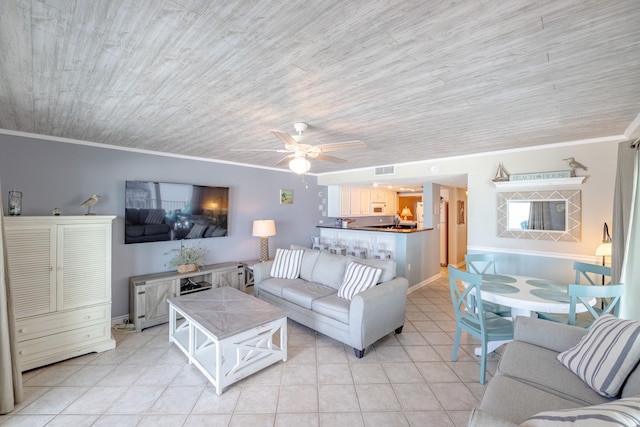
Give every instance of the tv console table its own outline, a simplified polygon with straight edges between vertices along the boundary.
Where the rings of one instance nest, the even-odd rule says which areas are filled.
[[[281,360],[287,361],[287,317],[286,311],[231,287],[223,287],[195,294],[189,294],[168,299],[169,309],[169,341],[176,344],[188,357],[189,363],[195,365],[211,382],[215,386],[218,396],[222,393],[223,388]]]
[[[169,308],[167,302],[168,298],[220,287],[230,287],[245,291],[245,267],[243,263],[237,262],[229,262],[200,267],[198,271],[186,273],[179,273],[175,271],[136,276],[130,278],[130,320],[135,326],[136,333],[149,327],[169,322]]]

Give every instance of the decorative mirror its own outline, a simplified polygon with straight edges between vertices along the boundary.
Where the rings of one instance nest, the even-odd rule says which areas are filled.
[[[581,190],[559,190],[555,191],[542,191],[510,192],[498,193],[498,236],[507,238],[562,241],[581,241]]]

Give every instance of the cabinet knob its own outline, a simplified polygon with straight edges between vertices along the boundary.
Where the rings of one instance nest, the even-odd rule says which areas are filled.
[[[22,328],[17,331],[20,333],[24,333],[24,328]]]
[[[92,319],[91,318],[91,316],[89,315],[87,315],[83,318],[86,320]]]

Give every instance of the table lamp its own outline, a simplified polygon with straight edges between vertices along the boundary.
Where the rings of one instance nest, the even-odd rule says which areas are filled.
[[[413,216],[412,212],[410,210],[407,206],[405,206],[402,211],[401,214],[401,216],[403,216],[405,221],[407,221],[407,216]]]
[[[274,220],[254,220],[253,223],[253,231],[252,235],[260,238],[260,257],[259,261],[264,262],[269,260],[268,237],[271,236],[276,235],[276,231],[275,224]]]

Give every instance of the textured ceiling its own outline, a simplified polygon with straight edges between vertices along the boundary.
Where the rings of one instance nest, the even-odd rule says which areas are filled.
[[[358,0],[349,1],[219,0],[1,0],[0,5],[0,128],[5,129],[155,151],[274,167],[284,154],[273,152],[234,152],[232,148],[281,149],[284,145],[268,131],[276,129],[292,133],[294,121],[308,122],[307,143],[322,144],[358,139],[367,143],[364,149],[331,154],[347,160],[344,164],[313,160],[311,173],[318,173],[622,134],[640,111],[640,8],[637,0],[424,1]]]

